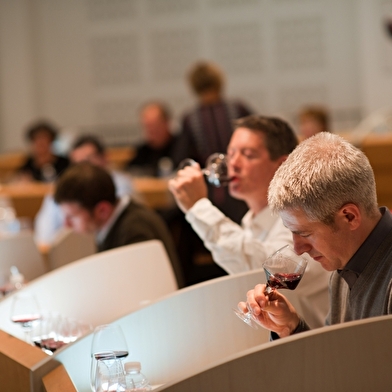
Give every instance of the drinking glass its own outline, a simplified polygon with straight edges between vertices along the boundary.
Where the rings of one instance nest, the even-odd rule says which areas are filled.
[[[214,153],[208,157],[204,169],[202,169],[202,173],[206,176],[208,182],[216,187],[227,186],[231,179],[228,177],[227,160],[226,155],[222,153]],[[188,158],[180,162],[178,169],[179,170],[183,169],[187,166],[195,166],[196,162],[192,159]]]
[[[121,328],[119,325],[111,324],[98,326],[94,331],[91,349],[91,365],[90,378],[91,388],[93,392],[97,392],[95,388],[96,371],[97,367],[97,361],[108,361],[108,366],[111,366],[110,361],[112,361],[112,357],[121,360],[129,355],[128,348],[125,337]]]
[[[11,321],[20,325],[23,329],[25,336],[25,341],[31,344],[30,333],[32,329],[33,323],[41,319],[41,314],[39,304],[35,296],[31,294],[19,293],[15,294],[12,300],[10,317]]]
[[[264,294],[267,295],[271,294],[275,289],[285,289],[294,290],[298,285],[305,271],[307,265],[307,261],[304,257],[297,254],[291,246],[286,245],[267,258],[263,265],[267,280],[266,287]],[[248,312],[244,313],[238,309],[233,309],[236,315],[248,325],[256,329],[258,328],[257,317],[253,315],[252,310],[247,303]]]
[[[108,352],[96,361],[95,378],[94,382],[95,392],[107,392],[111,391],[120,392],[126,391],[126,381],[124,367],[121,359],[116,358],[116,354],[113,352]]]

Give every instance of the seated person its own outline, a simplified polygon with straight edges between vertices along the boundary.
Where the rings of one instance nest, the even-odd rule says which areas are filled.
[[[285,225],[292,233],[295,251],[299,254],[307,253],[327,271],[333,271],[329,285],[331,307],[326,324],[329,325],[383,315],[392,314],[392,215],[386,207],[378,207],[374,174],[367,157],[359,150],[339,136],[323,132],[302,142],[277,171],[270,184],[268,198],[271,209],[279,214]],[[283,337],[309,329],[306,316],[298,314],[291,303],[278,290],[269,295],[264,295],[265,285],[261,284],[247,293],[247,302],[260,324],[274,333],[272,337]],[[247,312],[246,302],[241,302],[238,307],[243,311]]]
[[[17,179],[33,181],[52,182],[68,167],[69,163],[68,158],[53,154],[52,149],[52,145],[58,133],[57,129],[51,124],[47,122],[38,122],[29,127],[26,134],[26,137],[30,143],[31,152],[25,163],[17,170]]]
[[[326,108],[319,106],[314,105],[305,107],[300,111],[299,116],[299,133],[301,140],[306,139],[320,132],[331,132],[330,127],[330,117],[328,112]]]
[[[155,102],[151,101],[143,105],[140,111],[140,123],[142,128],[144,140],[143,143],[136,147],[135,157],[128,163],[129,171],[134,175],[141,175],[157,177],[165,177],[171,174],[176,168],[178,162],[175,156],[175,152],[176,138],[173,134],[171,128],[171,113],[168,107],[160,102]]]
[[[34,225],[35,240],[41,246],[47,246],[51,244],[55,238],[58,232],[64,225],[64,217],[59,207],[54,201],[52,195],[47,195],[44,199],[43,203],[35,218]],[[69,154],[71,162],[76,163],[87,161],[100,167],[107,168],[108,164],[105,155],[105,146],[97,137],[90,135],[83,135],[76,139]],[[132,179],[128,174],[117,171],[109,171],[115,184],[116,194],[119,197],[132,194],[134,197],[136,193],[132,184]]]
[[[267,257],[284,245],[293,243],[291,233],[283,224],[280,218],[272,215],[268,202],[267,195],[269,184],[275,172],[297,145],[297,139],[291,127],[285,122],[276,118],[251,115],[235,121],[235,130],[232,136],[227,150],[228,160],[228,173],[230,178],[229,191],[233,197],[245,201],[249,209],[242,221],[242,226],[236,224],[215,207],[207,198],[207,189],[200,167],[187,167],[179,172],[176,178],[170,180],[169,185],[178,205],[186,214],[186,219],[204,242],[205,246],[212,252],[214,261],[230,274],[234,274],[259,268]],[[328,309],[328,287],[329,274],[312,260],[298,290],[304,299],[304,305],[312,318],[311,322],[314,327],[323,325]]]
[[[165,223],[156,212],[132,200],[130,196],[116,197],[115,186],[111,176],[105,169],[87,162],[82,162],[71,167],[60,177],[56,185],[54,199],[59,205],[65,217],[66,226],[80,233],[90,233],[95,235],[98,251],[103,251],[138,242],[155,239],[162,241],[170,258],[179,286],[182,287],[182,278],[172,238]]]

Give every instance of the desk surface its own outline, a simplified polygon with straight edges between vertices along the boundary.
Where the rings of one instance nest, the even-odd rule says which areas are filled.
[[[10,197],[18,217],[27,217],[33,220],[40,207],[44,196],[53,191],[53,184],[48,184],[35,182],[31,183],[13,183],[0,185],[0,196]],[[173,205],[174,201],[170,192],[167,186],[167,180],[158,178],[134,178],[133,181],[137,191],[148,206],[155,209],[164,208]]]

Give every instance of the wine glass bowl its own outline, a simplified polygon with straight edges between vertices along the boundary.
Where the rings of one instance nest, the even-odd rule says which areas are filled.
[[[287,245],[278,250],[268,257],[262,265],[266,276],[267,281],[264,295],[271,295],[276,289],[285,289],[294,290],[298,285],[301,280],[307,265],[307,260],[302,256],[297,254],[291,246]],[[253,313],[248,303],[247,304],[248,312],[245,313],[238,309],[233,309],[236,315],[247,324],[254,328],[258,328],[257,318]]]
[[[287,245],[277,251],[266,260],[263,265],[267,280],[266,294],[270,294],[274,289],[285,289],[294,290],[301,280],[307,265],[307,260],[303,257],[297,254],[290,246]]]
[[[91,369],[90,374],[91,388],[93,392],[96,392],[95,386],[97,363],[99,361],[111,361],[113,358],[120,359],[127,357],[129,353],[125,337],[120,326],[115,324],[108,324],[96,327],[93,336],[91,351]]]
[[[39,304],[35,296],[30,294],[23,293],[15,294],[12,300],[10,318],[12,322],[18,324],[22,327],[25,334],[25,338],[26,342],[31,343],[30,338],[30,333],[32,329],[34,323],[41,319],[41,313]]]
[[[225,154],[221,153],[214,153],[208,157],[206,161],[205,168],[201,169],[203,174],[205,175],[208,182],[216,187],[227,186],[230,181],[230,177],[228,176],[227,159]],[[183,169],[188,166],[195,166],[197,162],[192,159],[188,158],[180,162],[178,169],[179,170]]]

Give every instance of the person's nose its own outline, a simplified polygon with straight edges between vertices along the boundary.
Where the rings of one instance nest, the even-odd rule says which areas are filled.
[[[296,253],[300,255],[306,252],[308,253],[311,249],[312,248],[308,240],[305,238],[297,234],[294,234],[292,235],[293,239],[293,246]]]
[[[70,218],[66,217],[64,221],[65,227],[70,228],[72,228],[72,222]]]
[[[240,167],[240,158],[239,160],[240,154],[235,152],[236,153],[229,154],[231,155],[227,157],[229,170],[230,169],[234,171]]]

